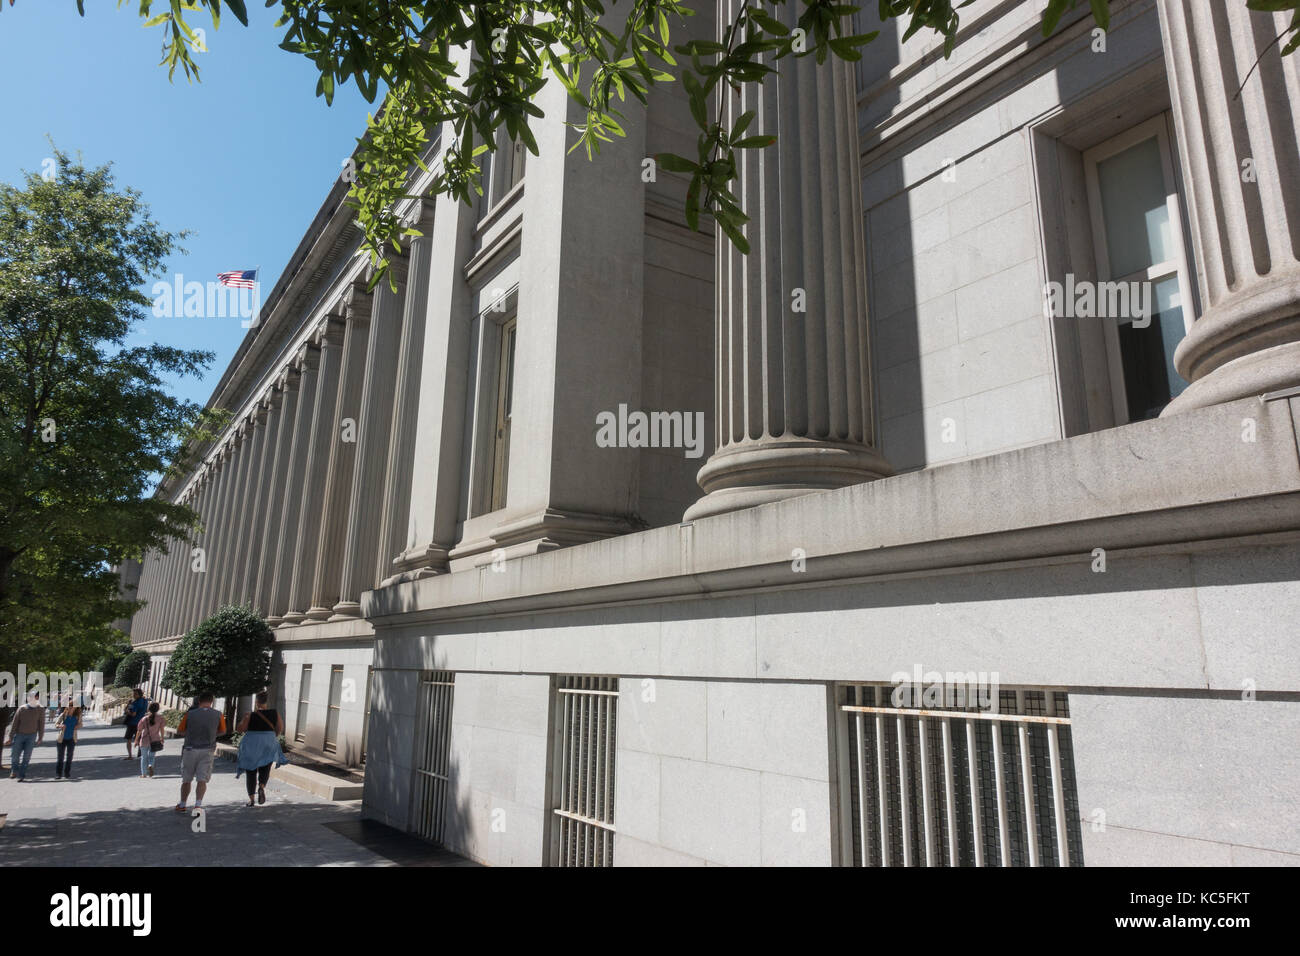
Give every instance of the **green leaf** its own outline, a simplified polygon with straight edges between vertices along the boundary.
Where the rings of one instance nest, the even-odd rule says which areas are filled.
[[[670,153],[660,153],[655,156],[656,164],[669,172],[686,173],[695,173],[700,169],[699,165],[681,156]]]

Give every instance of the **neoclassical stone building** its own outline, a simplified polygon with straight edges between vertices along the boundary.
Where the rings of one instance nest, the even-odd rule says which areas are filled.
[[[1300,61],[1262,53],[1283,24],[1238,2],[1116,0],[1107,35],[1081,9],[1044,40],[1036,2],[976,0],[948,60],[933,39],[886,23],[862,65],[784,61],[780,78],[726,101],[780,141],[746,155],[741,180],[751,255],[682,227],[682,181],[663,170],[646,182],[644,158],[694,143],[683,99],[664,88],[595,165],[566,150],[567,97],[555,84],[540,94],[539,157],[498,150],[476,206],[441,199],[399,210],[424,232],[395,267],[400,286],[368,292],[341,183],[330,193],[211,398],[233,421],[196,471],[158,490],[205,516],[203,574],[187,546],[145,558],[133,640],[156,653],[155,681],[178,636],[224,602],[251,602],[276,630],[276,696],[297,746],[365,769],[365,814],[493,864],[658,864],[1031,865],[1300,863],[1300,548],[1300,89]],[[697,459],[688,446],[697,415],[711,441]],[[597,440],[601,415],[618,419],[618,441]]]

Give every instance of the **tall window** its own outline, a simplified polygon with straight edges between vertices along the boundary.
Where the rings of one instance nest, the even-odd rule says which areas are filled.
[[[440,844],[444,838],[447,804],[450,798],[451,750],[451,735],[455,682],[455,673],[446,671],[434,671],[421,674],[415,740],[415,777],[409,829],[425,839]]]
[[[613,866],[615,825],[614,820],[616,734],[617,726],[618,678],[611,677],[566,676],[558,678],[553,703],[556,734],[553,745],[554,787],[552,796],[550,865],[558,866],[603,867]]]
[[[343,680],[343,668],[340,664],[331,668],[327,713],[323,746],[324,752],[333,753],[337,748],[337,738],[341,704],[341,699]]]
[[[486,182],[484,210],[489,210],[496,206],[523,178],[524,173],[526,149],[521,141],[512,144],[503,125],[498,133],[496,150],[489,155],[486,163],[485,176]]]
[[[306,732],[308,711],[310,702],[310,687],[312,667],[310,664],[304,664],[301,671],[299,699],[295,727],[295,742],[302,743],[306,741]]]
[[[371,665],[367,670],[363,721],[360,752],[360,764],[365,765],[368,740],[368,732],[371,715],[373,668]]]
[[[511,428],[514,361],[516,334],[516,320],[513,316],[502,326],[500,351],[498,363],[498,386],[496,398],[496,415],[493,451],[491,510],[497,510],[506,506]]]
[[[1106,336],[1117,422],[1145,420],[1155,416],[1188,385],[1174,367],[1174,351],[1193,321],[1188,273],[1167,119],[1161,115],[1087,151],[1083,156],[1100,282],[1145,283],[1151,306],[1150,325],[1131,316],[1114,318]]]

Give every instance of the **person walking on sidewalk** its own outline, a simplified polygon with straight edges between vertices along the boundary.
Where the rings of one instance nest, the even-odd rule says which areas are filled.
[[[203,693],[196,698],[196,703],[182,718],[177,733],[185,738],[182,753],[182,782],[179,802],[174,809],[178,812],[185,812],[192,781],[196,781],[196,808],[202,807],[204,797],[211,774],[215,753],[216,738],[226,732],[226,722],[223,714],[213,708],[214,698],[213,693]]]
[[[149,704],[148,715],[140,721],[137,732],[136,743],[139,756],[141,778],[154,777],[154,766],[157,753],[163,749],[165,732],[165,721],[159,714],[159,704],[155,701]]]
[[[9,729],[9,737],[5,745],[12,744],[10,777],[17,777],[19,782],[25,781],[33,748],[43,742],[45,727],[45,710],[40,704],[38,694],[32,693],[28,697],[27,701],[15,714]]]
[[[124,711],[126,719],[125,728],[125,739],[127,751],[127,760],[133,760],[132,745],[135,739],[139,723],[146,711],[149,703],[144,697],[143,692],[137,687],[133,692],[133,700],[127,704]]]
[[[254,806],[254,790],[256,785],[258,804],[265,804],[265,786],[268,781],[272,765],[281,766],[288,762],[280,746],[278,738],[284,731],[283,720],[276,710],[268,708],[268,694],[264,691],[256,695],[256,709],[242,718],[237,728],[242,735],[239,744],[236,777],[241,773],[247,773],[246,779],[248,806]]]
[[[82,709],[73,703],[71,695],[67,704],[60,714],[57,722],[56,753],[56,778],[71,779],[71,769],[78,733],[82,725]]]

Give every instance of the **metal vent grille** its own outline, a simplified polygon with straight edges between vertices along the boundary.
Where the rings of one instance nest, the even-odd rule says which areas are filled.
[[[410,829],[426,840],[441,844],[444,840],[445,820],[449,789],[451,726],[455,676],[453,672],[433,671],[422,675],[419,691],[419,722],[416,743],[414,790]]]
[[[552,864],[560,866],[600,867],[613,865],[614,837],[615,753],[618,688],[618,678],[565,676],[557,679],[555,715],[557,757],[552,825]]]
[[[900,708],[889,706],[893,686],[842,686],[839,703],[848,744],[848,801],[854,866],[1082,866],[1083,858],[1066,693],[1038,690],[1000,691],[995,710],[956,707]]]

